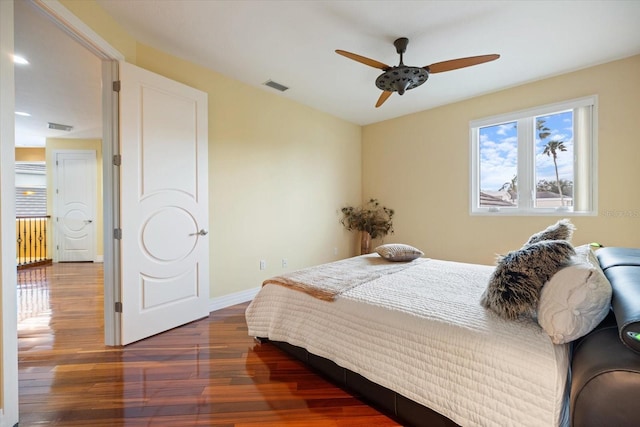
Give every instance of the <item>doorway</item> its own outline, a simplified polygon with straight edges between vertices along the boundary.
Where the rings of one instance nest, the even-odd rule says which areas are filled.
[[[1,298],[3,330],[2,334],[1,385],[2,407],[0,411],[0,423],[10,425],[18,423],[17,311],[15,302],[17,286],[15,248],[15,219],[12,214],[16,195],[12,192],[2,192],[2,245],[3,253],[1,271],[3,277]],[[36,13],[45,15],[66,32],[68,37],[75,35],[84,47],[99,58],[102,81],[117,81],[118,61],[125,59],[122,55],[89,29],[86,25],[57,1],[43,2],[36,0],[32,2],[15,1],[0,1],[0,47],[3,52],[15,52],[15,32],[17,24],[14,19],[15,5],[28,5]],[[2,124],[0,129],[1,151],[0,177],[3,183],[13,181],[15,177],[15,97],[16,80],[14,70],[15,66],[9,55],[1,55],[0,62],[2,77],[0,84],[0,120]],[[110,313],[105,309],[104,321],[105,343],[110,346],[115,344],[116,318],[113,302],[117,291],[115,284],[115,252],[112,239],[106,239],[104,246],[104,307],[110,307]],[[117,96],[113,94],[109,84],[101,89],[102,118],[100,123],[104,123],[102,135],[103,153],[110,160],[117,149]],[[103,200],[113,200],[119,182],[111,167],[104,170]],[[117,203],[112,203],[112,209],[105,210],[104,228],[113,230],[114,214],[118,208]]]
[[[118,59],[110,46],[90,30],[85,36],[82,29],[87,26],[57,2],[37,3],[58,26],[102,60],[103,128],[102,151],[103,155],[104,199],[104,289],[105,345],[116,345],[141,339],[208,315],[209,248],[208,225],[208,114],[206,93]],[[129,185],[120,186],[120,179]]]
[[[119,206],[112,202],[118,181],[114,173],[111,159],[117,148],[117,96],[107,82],[117,80],[118,61],[123,60],[122,56],[58,2],[32,2],[16,1],[14,5],[14,27],[16,54],[22,45],[21,38],[30,39],[28,45],[34,48],[35,54],[27,72],[33,72],[39,67],[44,68],[47,73],[40,84],[45,86],[47,99],[53,99],[57,104],[42,107],[49,115],[46,121],[53,122],[71,120],[71,129],[56,129],[47,134],[44,158],[48,165],[47,178],[47,211],[54,215],[55,209],[54,179],[56,155],[69,150],[94,151],[93,172],[86,172],[87,163],[72,177],[68,177],[68,181],[79,183],[88,191],[93,193],[94,202],[86,212],[74,208],[68,217],[72,220],[66,232],[52,234],[53,226],[49,227],[49,236],[50,248],[49,253],[55,261],[91,261],[104,262],[104,343],[115,346],[117,325],[114,303],[118,290],[115,284],[115,253],[113,239],[105,238],[105,230],[113,230]],[[69,86],[68,77],[64,85],[56,83],[53,75],[69,74],[71,80],[80,80],[80,87]],[[16,69],[15,86],[17,108],[21,93],[20,70]],[[16,142],[21,138],[21,130],[16,122]],[[39,60],[38,56],[48,56],[50,62],[44,63]],[[71,112],[65,116],[56,116],[57,110]],[[92,235],[81,235],[88,228]],[[29,86],[26,95],[33,95]],[[56,53],[56,49],[63,50],[61,54]],[[20,19],[28,19],[27,25]],[[79,109],[74,106],[76,102],[80,105]],[[35,113],[31,118],[39,119]],[[60,246],[59,240],[66,241]],[[89,106],[87,102],[98,105]],[[84,102],[85,96],[90,101]],[[39,122],[44,120],[41,115]]]
[[[208,315],[208,240],[207,236],[208,204],[207,176],[208,122],[206,93],[124,62],[122,57],[59,3],[52,1],[35,3],[56,22],[74,35],[102,60],[102,81],[119,83],[103,85],[103,161],[104,191],[101,199],[106,201],[104,212],[104,268],[104,333],[106,345],[115,345],[126,341],[120,337],[121,325],[134,325],[135,321],[128,315],[140,306],[128,297],[129,304],[121,300],[120,271],[129,268],[132,274],[126,289],[143,286],[144,290],[142,304],[144,314],[158,311],[158,307],[171,309],[171,302],[179,303],[189,318],[178,317],[185,322],[167,326],[171,328]],[[124,255],[124,248],[132,249],[141,239],[144,244],[142,253],[147,263],[154,264],[152,277]],[[184,263],[184,269],[167,271],[163,280],[154,280],[157,265],[176,264],[172,261]],[[118,128],[129,131],[121,144],[131,150],[120,164]],[[133,185],[127,186],[137,203],[129,203],[126,195],[121,195],[120,179]],[[165,195],[184,194],[188,201],[178,207]],[[173,217],[181,220],[180,227],[166,227]],[[10,369],[4,369],[13,383],[17,374]],[[120,226],[120,217],[128,219],[127,228]],[[165,159],[167,150],[179,150],[175,154]],[[14,319],[7,323],[9,332],[16,325]],[[119,96],[123,115],[119,123]],[[7,291],[5,282],[2,292],[11,295],[15,290]],[[141,158],[131,155],[131,151],[144,154]],[[123,66],[121,80],[118,74],[120,62]],[[139,199],[138,191],[141,187],[145,197]],[[132,114],[124,113],[125,104],[129,110]],[[196,167],[179,167],[193,163]],[[2,229],[7,230],[5,217]],[[114,301],[120,301],[120,311]],[[188,305],[198,309],[189,311]],[[157,129],[169,130],[165,134]],[[180,254],[172,249],[184,250]],[[120,80],[123,88],[119,94]],[[152,203],[141,203],[149,199]]]
[[[14,1],[14,50],[23,60],[14,64],[16,113],[14,124],[15,131],[16,161],[40,161],[45,165],[44,182],[37,185],[45,191],[45,211],[36,218],[25,219],[28,235],[21,240],[26,242],[33,241],[40,243],[37,247],[27,245],[27,255],[37,252],[37,261],[101,261],[103,252],[102,241],[101,189],[102,179],[95,175],[103,171],[95,163],[102,160],[102,59],[73,37],[43,11],[37,1]],[[95,149],[94,163],[87,163],[86,168],[94,168],[97,172],[80,177],[56,180],[56,172],[62,166],[53,152],[57,151]],[[72,206],[60,215],[56,211],[56,202],[75,193],[76,188],[84,188],[96,195],[92,203]],[[87,225],[80,221],[92,221]],[[34,199],[39,192],[29,197]],[[74,218],[79,215],[90,217]],[[66,228],[61,233],[59,227]]]

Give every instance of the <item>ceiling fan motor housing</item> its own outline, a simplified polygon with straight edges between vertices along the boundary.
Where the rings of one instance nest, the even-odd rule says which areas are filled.
[[[426,82],[429,76],[429,73],[426,68],[406,66],[401,64],[400,66],[392,67],[387,70],[376,79],[376,86],[380,89],[385,91],[396,92],[400,95],[404,94],[405,91],[415,88]]]

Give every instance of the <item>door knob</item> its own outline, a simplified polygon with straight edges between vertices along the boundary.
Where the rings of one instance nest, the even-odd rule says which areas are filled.
[[[204,236],[208,234],[208,231],[205,229],[201,229],[198,233],[199,235]]]
[[[90,224],[94,221],[92,220],[85,220],[83,221],[87,224]]]

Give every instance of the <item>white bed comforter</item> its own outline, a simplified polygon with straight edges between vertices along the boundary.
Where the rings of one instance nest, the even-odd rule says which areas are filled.
[[[264,286],[246,310],[249,335],[293,344],[332,361],[402,395],[434,410],[463,426],[555,426],[564,424],[566,420],[564,409],[568,366],[568,346],[552,344],[547,334],[533,321],[510,322],[501,319],[479,305],[479,300],[494,267],[418,258],[410,267],[356,286],[339,295],[334,302],[322,301],[307,294],[274,284]]]

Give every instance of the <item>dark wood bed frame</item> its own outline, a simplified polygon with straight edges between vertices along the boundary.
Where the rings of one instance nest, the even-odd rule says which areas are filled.
[[[305,349],[285,342],[271,341],[265,338],[256,338],[260,343],[270,343],[304,363],[327,378],[340,387],[360,397],[365,401],[406,426],[421,427],[457,427],[458,425],[446,417],[387,388],[373,382],[360,375],[338,365],[332,361],[309,352]]]

